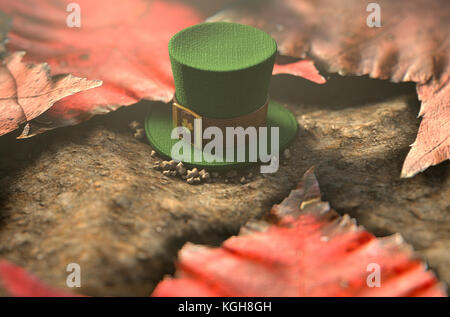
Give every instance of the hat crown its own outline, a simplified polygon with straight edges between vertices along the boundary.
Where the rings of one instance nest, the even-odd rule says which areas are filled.
[[[253,112],[262,106],[266,101],[277,48],[276,43],[268,34],[258,29],[248,26],[234,23],[222,22],[215,22],[196,25],[183,30],[176,34],[169,43],[169,51],[176,88],[176,96],[179,103],[205,117],[218,118],[231,118],[241,116]]]

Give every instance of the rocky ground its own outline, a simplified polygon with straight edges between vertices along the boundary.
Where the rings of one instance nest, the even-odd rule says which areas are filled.
[[[307,169],[315,164],[323,196],[341,214],[348,213],[369,230],[379,236],[400,232],[444,282],[450,283],[450,184],[448,176],[448,161],[411,179],[399,179],[402,163],[415,136],[420,122],[416,117],[419,105],[413,84],[396,84],[364,78],[332,77],[326,85],[318,86],[301,79],[288,76],[277,76],[272,80],[271,97],[283,103],[296,114],[300,127],[297,138],[290,148],[291,159],[283,159],[279,172],[263,178],[256,168],[239,172],[237,176],[213,178],[209,183],[190,185],[184,180],[164,175],[153,167],[158,158],[151,157],[152,150],[146,141],[134,137],[128,125],[134,120],[142,122],[149,106],[165,106],[157,103],[144,102],[108,115],[100,116],[78,126],[59,129],[28,140],[15,140],[13,134],[0,138],[0,258],[6,258],[24,267],[52,285],[65,288],[67,263],[80,263],[82,271],[82,286],[77,292],[89,295],[147,296],[164,275],[173,273],[177,252],[186,241],[217,246],[226,238],[237,233],[242,225],[250,219],[265,217],[273,204],[280,202],[296,184]],[[255,175],[242,185],[240,179],[251,172]]]

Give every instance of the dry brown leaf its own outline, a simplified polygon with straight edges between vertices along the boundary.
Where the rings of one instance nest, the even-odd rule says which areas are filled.
[[[384,0],[375,1],[381,6],[381,16],[382,28],[369,28],[367,24],[367,8],[368,2],[357,0],[251,0],[239,2],[212,17],[209,21],[227,20],[256,26],[268,32],[276,39],[282,54],[295,57],[303,57],[308,56],[323,63],[327,70],[345,75],[369,75],[374,78],[389,79],[395,82],[412,81],[418,83],[418,94],[423,103],[420,114],[423,118],[418,136],[404,164],[402,172],[402,177],[410,177],[432,165],[437,164],[450,157],[449,129],[450,97],[448,86],[450,70],[449,58],[450,54],[450,2],[446,0],[400,0],[396,1]]]
[[[450,73],[446,73],[445,78],[425,84],[417,84],[417,91],[419,98],[422,102],[421,110],[419,115],[423,118],[415,141],[404,162],[402,173],[402,177],[410,177],[415,175],[418,171],[422,171],[429,166],[435,165],[450,158],[450,105],[449,101],[450,97]]]
[[[100,86],[102,81],[93,80],[91,81],[86,79],[73,76],[69,74],[54,76],[50,76],[50,70],[47,64],[28,64],[21,62],[25,52],[16,52],[3,60],[0,66],[0,136],[18,128],[20,124],[27,122],[37,117],[53,106],[55,102],[63,98],[85,90]]]

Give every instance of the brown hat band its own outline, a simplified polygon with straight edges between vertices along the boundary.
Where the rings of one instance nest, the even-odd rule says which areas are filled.
[[[203,131],[209,127],[216,127],[222,130],[225,136],[227,126],[228,127],[241,127],[245,129],[249,127],[262,127],[266,126],[267,114],[269,99],[268,97],[266,101],[264,105],[263,105],[253,112],[241,116],[230,118],[214,118],[204,117],[185,107],[179,104],[175,96],[172,105],[172,119],[174,128],[182,126],[187,128],[190,132],[194,134],[193,144],[195,140],[201,140],[203,135]],[[194,119],[201,119],[202,124],[200,128],[194,125]],[[193,131],[196,127],[198,131]]]

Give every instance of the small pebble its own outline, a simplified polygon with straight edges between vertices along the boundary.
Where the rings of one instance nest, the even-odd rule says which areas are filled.
[[[133,121],[129,124],[129,128],[134,131],[138,128],[140,127],[140,123],[136,121]]]
[[[285,159],[290,159],[291,157],[291,153],[289,149],[288,148],[283,151],[283,155]]]
[[[169,165],[172,170],[175,170],[177,165],[177,162],[175,160],[171,160],[170,162],[169,160]]]
[[[242,184],[245,184],[247,181],[245,177],[243,177],[240,179],[240,183]]]
[[[182,162],[179,162],[176,167],[176,172],[181,176],[187,175],[186,174],[187,171]]]
[[[197,183],[201,183],[201,181],[200,177],[196,177],[195,179],[194,177],[194,183],[199,184]]]
[[[161,163],[162,162],[158,161],[153,165],[153,168],[157,170],[161,170]]]
[[[201,179],[206,181],[210,179],[210,175],[209,172],[208,172],[204,169],[202,169],[199,173]]]
[[[171,170],[171,168],[172,164],[168,161],[163,161],[160,165],[162,170],[166,171],[167,170]]]
[[[150,156],[153,158],[157,157],[156,156],[156,151],[152,150]]]
[[[194,184],[194,178],[192,177],[188,178],[186,179],[188,180],[186,180],[188,184]]]
[[[142,139],[144,136],[144,129],[137,129],[135,133],[134,132],[134,137],[137,139]]]
[[[191,170],[188,170],[187,173],[187,177],[190,178],[194,178],[198,176],[198,170],[199,169],[195,168]]]
[[[167,170],[165,170],[161,173],[165,176],[171,176],[171,171]]]

